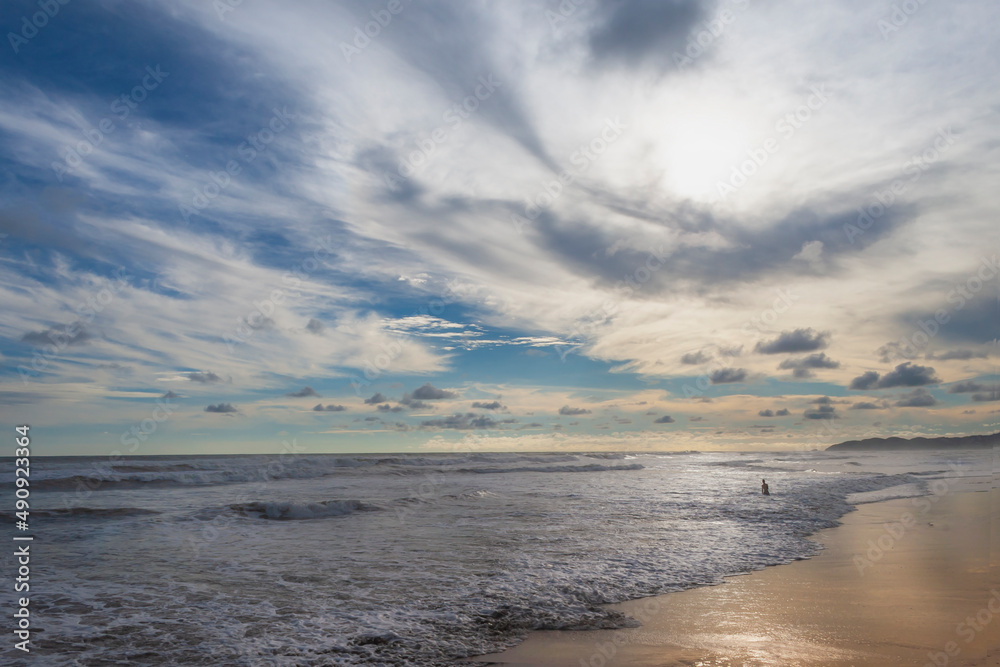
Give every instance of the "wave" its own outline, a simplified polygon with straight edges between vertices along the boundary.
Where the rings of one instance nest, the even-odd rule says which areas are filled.
[[[140,508],[127,507],[123,508],[70,507],[62,509],[30,509],[30,517],[59,518],[77,518],[81,517],[104,518],[132,516],[154,515],[161,514],[158,511]],[[0,512],[0,518],[13,520],[16,515],[12,512]]]
[[[172,472],[199,471],[204,469],[188,464],[166,464],[164,465],[116,465],[111,467],[111,471],[122,473],[162,472]]]
[[[268,502],[255,502],[230,505],[231,509],[242,515],[271,520],[304,520],[335,517],[348,515],[358,511],[377,511],[383,508],[352,499],[350,500],[333,500],[310,503],[300,503],[276,501]]]
[[[641,463],[622,465],[608,465],[594,464],[559,466],[528,466],[504,468],[465,468],[457,470],[457,472],[484,474],[495,473],[542,472],[594,472],[640,470],[646,468]]]

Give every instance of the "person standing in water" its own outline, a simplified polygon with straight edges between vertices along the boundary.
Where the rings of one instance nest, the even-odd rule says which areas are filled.
[[[765,479],[762,479],[762,487],[761,487],[763,496],[764,495],[770,495],[769,492],[769,487]]]

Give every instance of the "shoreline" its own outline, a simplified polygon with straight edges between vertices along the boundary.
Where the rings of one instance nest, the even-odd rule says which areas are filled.
[[[612,630],[531,632],[522,643],[506,651],[468,659],[474,663],[522,667],[611,667],[615,665],[713,667],[854,667],[884,665],[1000,667],[1000,488],[988,492],[957,490],[934,495],[864,504],[841,518],[841,525],[822,530],[809,537],[823,547],[815,557],[726,578],[725,583],[607,605],[642,622],[642,627]]]

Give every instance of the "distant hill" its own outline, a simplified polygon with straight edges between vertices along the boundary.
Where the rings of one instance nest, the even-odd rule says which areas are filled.
[[[871,438],[842,442],[828,447],[826,451],[837,450],[857,451],[862,450],[887,450],[987,448],[1000,445],[1000,432],[992,434],[954,437],[935,437],[931,438],[921,437],[907,439],[898,437],[882,438]]]

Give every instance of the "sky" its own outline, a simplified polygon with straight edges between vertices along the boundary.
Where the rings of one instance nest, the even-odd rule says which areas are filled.
[[[1000,84],[999,4],[985,0],[815,3],[802,0],[480,0],[200,1],[38,0],[3,2],[0,66],[0,407],[5,425],[30,424],[37,454],[131,456],[151,454],[410,451],[812,449],[859,437],[975,434],[998,431]]]

